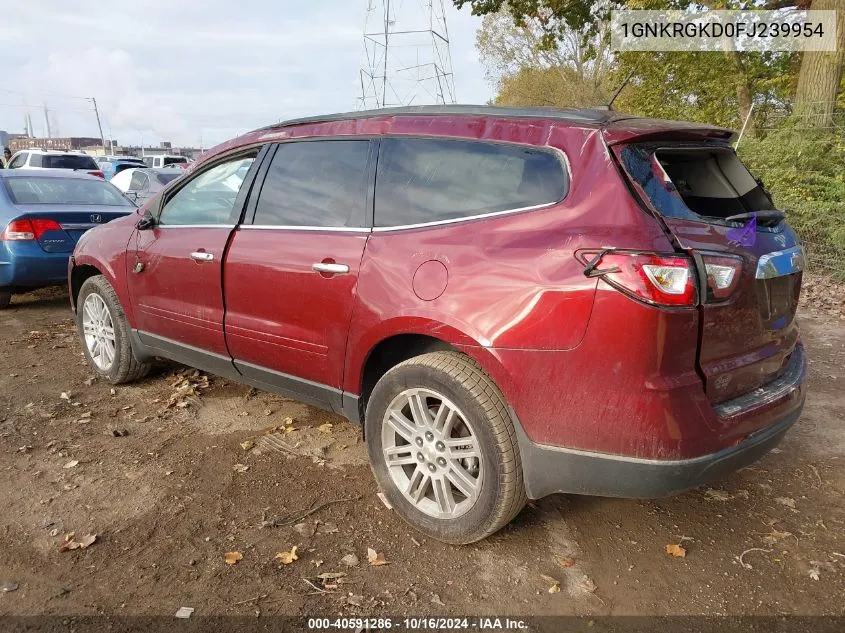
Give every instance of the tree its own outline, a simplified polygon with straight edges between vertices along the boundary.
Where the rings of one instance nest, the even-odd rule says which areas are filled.
[[[651,9],[682,9],[697,5],[717,9],[752,7],[762,9],[807,8],[811,0],[452,0],[458,8],[469,5],[474,14],[483,15],[503,11],[509,13],[518,26],[535,19],[542,27],[542,45],[553,48],[555,44],[568,31],[594,35],[613,9],[622,8]],[[845,62],[845,0],[812,0],[812,8],[839,8],[837,33],[838,49],[836,53],[804,53],[801,57],[798,85],[795,95],[797,106],[805,111],[816,112],[815,108],[822,107],[820,114],[805,117],[807,121],[829,127]],[[768,99],[783,99],[783,79],[792,76],[794,55],[784,54],[774,56],[728,51],[724,53],[723,73],[730,82],[735,95],[731,98],[738,112],[736,119],[742,121],[749,113],[753,103],[756,110],[761,93]],[[658,59],[654,54],[640,53],[640,65],[649,66],[649,58]],[[691,53],[699,56],[704,66],[710,65],[702,53]],[[781,73],[785,68],[790,71],[786,76]],[[663,59],[675,59],[676,53]],[[772,69],[780,74],[772,75]],[[762,84],[763,93],[758,92]]]
[[[819,127],[828,127],[832,124],[834,111],[845,64],[845,0],[813,0],[811,8],[819,10],[837,10],[837,50],[833,52],[809,51],[804,52],[796,90],[796,111],[808,125]]]
[[[526,19],[520,25],[506,12],[486,15],[477,36],[477,47],[488,78],[496,84],[498,93],[496,103],[507,105],[527,105],[569,107],[595,106],[607,103],[609,98],[611,57],[607,39],[603,33],[592,35],[561,29],[555,46],[549,47],[543,41],[545,26],[535,19]]]

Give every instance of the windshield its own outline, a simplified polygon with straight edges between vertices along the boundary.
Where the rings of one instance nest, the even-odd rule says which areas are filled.
[[[16,204],[59,204],[64,205],[133,206],[131,202],[120,194],[114,186],[100,180],[77,178],[18,177],[5,179],[12,201]]]
[[[100,168],[91,156],[77,155],[44,155],[42,158],[42,167],[47,168],[90,170],[96,170]]]

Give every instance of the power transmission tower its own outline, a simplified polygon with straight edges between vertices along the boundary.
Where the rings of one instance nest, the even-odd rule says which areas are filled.
[[[359,109],[411,105],[455,103],[456,99],[451,61],[450,46],[443,0],[367,0],[367,6],[364,30],[364,51],[360,73],[361,93],[357,104]]]

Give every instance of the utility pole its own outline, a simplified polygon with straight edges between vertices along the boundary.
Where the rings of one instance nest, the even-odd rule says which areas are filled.
[[[44,114],[46,130],[47,134],[47,138],[52,138],[52,132],[49,119],[49,112],[46,103],[44,105]]]
[[[96,117],[101,138],[101,142],[104,153],[107,151],[106,145],[99,113],[97,105],[96,98],[89,99],[92,101]]]

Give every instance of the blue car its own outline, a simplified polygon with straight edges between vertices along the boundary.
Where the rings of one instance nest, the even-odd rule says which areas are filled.
[[[8,307],[13,293],[48,286],[66,284],[68,260],[79,237],[90,228],[134,212],[136,206],[115,187],[102,179],[80,172],[47,169],[31,170],[18,169],[14,170],[0,170],[0,308]]]
[[[110,180],[116,175],[127,169],[136,168],[142,168],[147,166],[143,159],[138,158],[114,156],[106,156],[97,159],[98,166],[103,173],[106,180]]]

